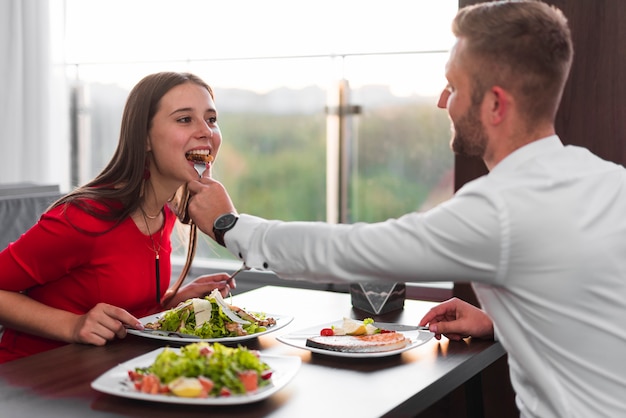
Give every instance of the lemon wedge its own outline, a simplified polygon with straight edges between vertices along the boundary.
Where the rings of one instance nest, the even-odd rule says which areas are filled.
[[[366,333],[367,335],[371,335],[375,334],[378,330],[378,327],[377,327],[372,324],[367,324],[366,326],[365,324]]]
[[[168,384],[170,391],[175,395],[181,397],[193,398],[198,397],[201,395],[203,388],[199,380],[195,378],[179,377]]]
[[[354,335],[352,336],[361,335],[365,335],[367,332],[366,326],[362,322],[358,321],[348,318],[344,318],[343,325],[342,327],[346,335]]]

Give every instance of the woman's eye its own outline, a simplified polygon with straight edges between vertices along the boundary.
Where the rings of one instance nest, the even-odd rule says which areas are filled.
[[[184,123],[188,123],[192,120],[191,119],[190,117],[181,117],[183,118],[179,118],[178,121]]]
[[[207,119],[207,121],[209,124],[213,124],[217,123],[217,118],[215,117],[211,117]]]

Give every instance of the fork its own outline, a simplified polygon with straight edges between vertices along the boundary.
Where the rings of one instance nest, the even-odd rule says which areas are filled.
[[[245,261],[240,268],[230,275],[226,282],[230,285],[232,284],[232,280],[240,273],[244,271],[249,270],[250,268],[246,266]]]
[[[198,177],[202,177],[202,175],[206,169],[206,163],[204,162],[194,162],[194,168],[198,174]]]
[[[191,334],[187,334],[174,331],[169,331],[157,329],[145,328],[141,330],[138,330],[134,328],[128,327],[124,327],[128,330],[131,330],[142,333],[146,333],[156,335],[168,337],[172,337],[187,338],[198,339],[199,337],[195,335]]]
[[[161,305],[165,306],[171,301],[178,291],[184,279],[184,275],[181,274],[177,282],[170,288],[166,292],[161,300]],[[230,285],[232,284],[232,280],[241,272],[249,269],[244,262],[240,268],[230,275],[226,281],[227,284]]]

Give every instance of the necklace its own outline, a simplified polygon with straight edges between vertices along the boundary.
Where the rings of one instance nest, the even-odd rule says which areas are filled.
[[[157,219],[161,213],[161,211],[159,211],[156,215],[152,216],[149,215],[144,211],[142,206],[140,206],[142,213],[144,217],[152,220]]]
[[[156,299],[157,303],[160,303],[160,258],[159,254],[161,247],[163,228],[161,228],[161,234],[159,240],[158,247],[151,232],[146,218],[154,219],[157,217],[151,218],[146,214],[141,205],[140,208],[144,222],[152,243],[152,249],[155,254],[155,267],[156,289]]]

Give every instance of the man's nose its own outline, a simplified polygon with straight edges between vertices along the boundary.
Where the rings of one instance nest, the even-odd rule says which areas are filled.
[[[447,108],[447,104],[450,93],[447,89],[444,89],[440,95],[437,105],[437,107],[443,109]]]

